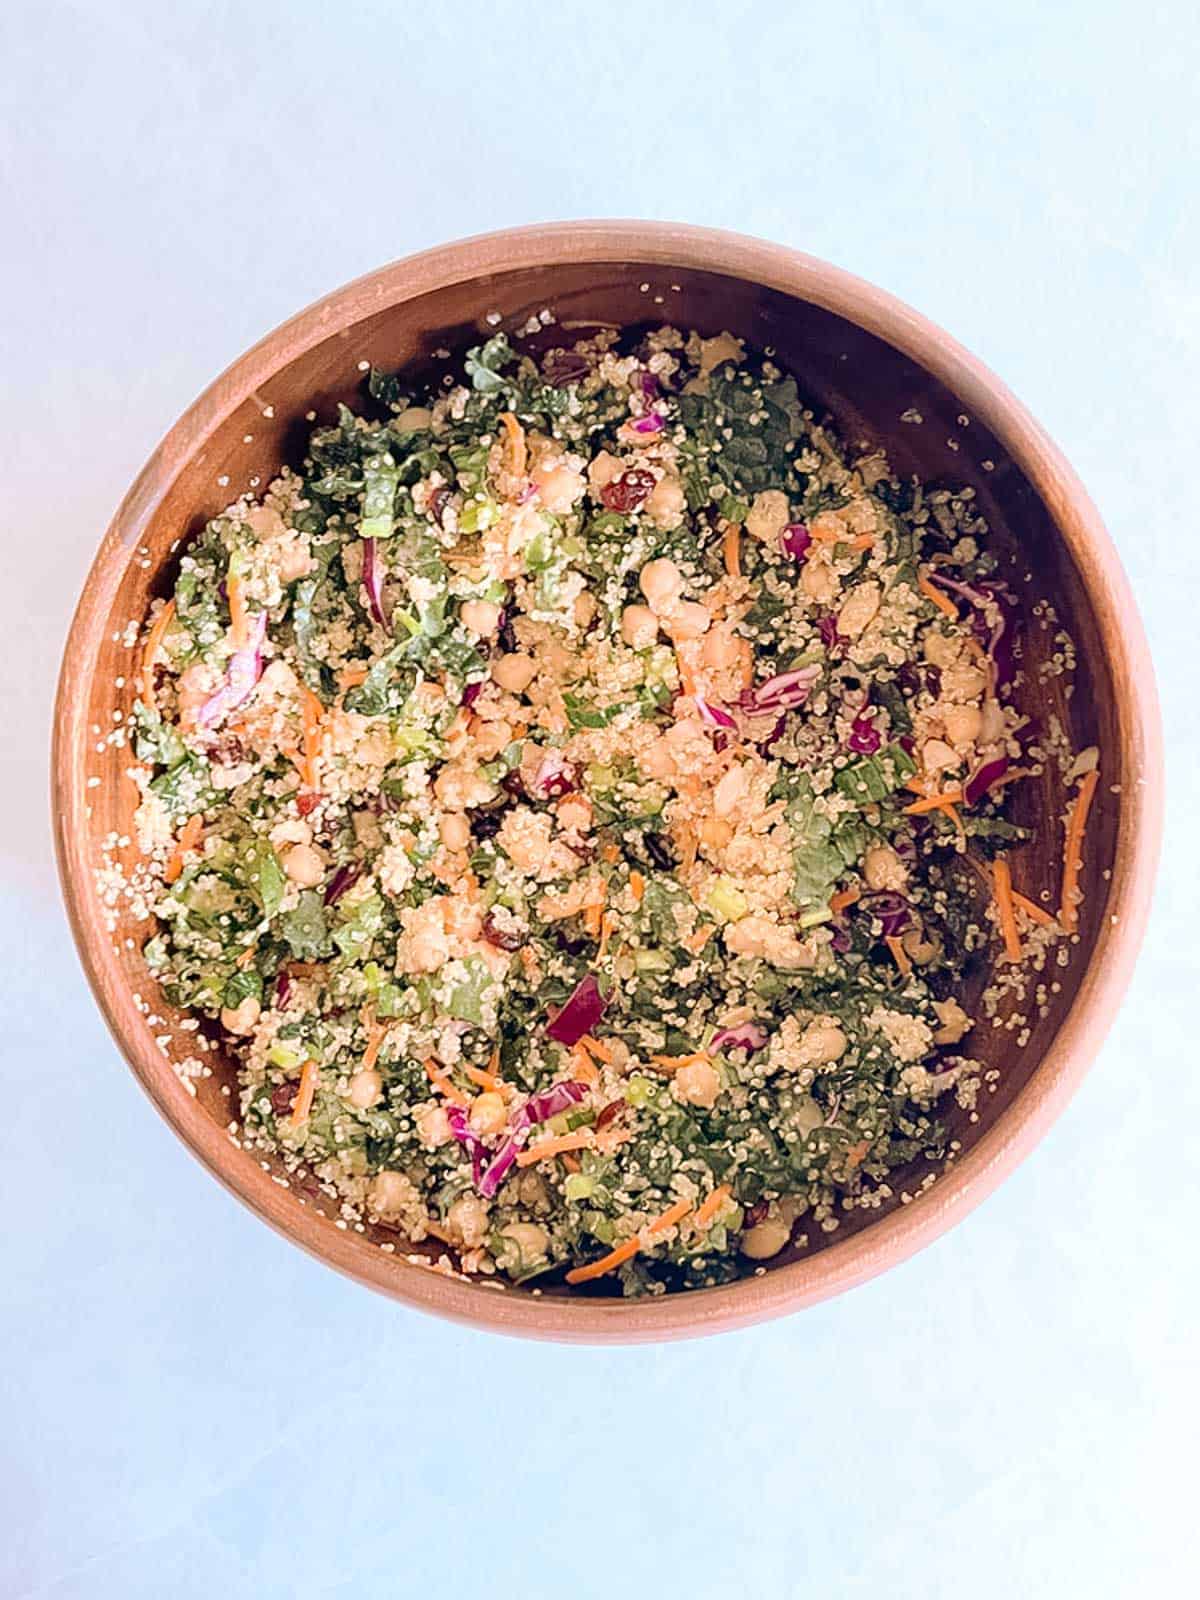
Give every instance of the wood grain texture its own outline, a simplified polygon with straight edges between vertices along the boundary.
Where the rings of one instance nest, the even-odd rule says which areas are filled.
[[[653,1340],[715,1332],[797,1309],[860,1282],[921,1248],[980,1201],[1029,1150],[1066,1103],[1101,1042],[1129,976],[1147,916],[1161,830],[1162,778],[1158,706],[1140,621],[1114,551],[1084,490],[1052,443],[1001,383],[945,334],[885,293],[811,257],[738,236],[669,225],[600,222],[535,227],[464,241],[389,266],[341,289],[282,326],[228,369],[169,432],[118,509],[85,586],[66,647],[56,711],[51,789],[63,892],[85,970],[116,1040],[154,1104],[210,1171],[270,1224],[318,1257],[364,1283],[440,1315],[522,1336],[600,1342]],[[760,346],[772,346],[811,402],[832,412],[847,441],[883,444],[899,472],[974,487],[1001,551],[1032,581],[1025,592],[1027,702],[1038,716],[1058,715],[1076,745],[1098,744],[1103,774],[1090,822],[1079,939],[1049,1011],[1023,1049],[1004,1031],[979,1028],[971,1050],[1000,1071],[998,1092],[981,1097],[978,1122],[951,1117],[963,1153],[919,1199],[854,1217],[802,1255],[792,1251],[761,1274],[721,1288],[633,1303],[565,1291],[540,1295],[443,1275],[405,1258],[405,1247],[383,1230],[341,1231],[320,1196],[286,1186],[228,1137],[234,1068],[227,1059],[189,1096],[172,1063],[192,1052],[137,952],[146,929],[122,922],[110,932],[94,879],[104,838],[129,835],[136,790],[125,774],[129,752],[98,749],[95,733],[132,706],[134,654],[121,634],[169,584],[180,543],[245,489],[265,485],[283,462],[298,463],[312,409],[325,421],[337,401],[354,399],[363,359],[383,367],[426,366],[440,346],[458,352],[490,331],[486,314],[498,310],[510,332],[545,305],[563,322],[640,323],[663,319],[710,334],[726,327]],[[1058,883],[1065,796],[1054,774],[1018,789],[1016,817],[1035,828],[1034,841],[1012,856],[1018,886],[1030,894]],[[1079,650],[1074,697],[1064,700],[1062,679],[1036,675],[1054,641],[1027,613],[1034,599],[1049,597]],[[169,1020],[169,1028],[149,1025],[136,996]],[[154,1034],[170,1031],[176,1042],[161,1051]],[[924,418],[920,425],[899,420],[910,407]]]

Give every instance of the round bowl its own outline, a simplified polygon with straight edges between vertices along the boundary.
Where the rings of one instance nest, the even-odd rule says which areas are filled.
[[[745,237],[676,225],[601,221],[539,226],[484,236],[423,253],[358,279],[296,316],[231,365],[171,429],[122,502],[87,579],[65,650],[52,748],[54,821],[63,892],[86,973],[117,1042],[156,1107],[207,1168],[262,1218],[327,1264],[406,1303],[470,1324],[529,1337],[597,1342],[643,1341],[710,1333],[795,1310],[854,1285],[913,1254],[976,1206],[1032,1147],[1062,1109],[1097,1050],[1127,984],[1147,914],[1159,841],[1162,785],[1158,707],[1142,627],[1115,552],[1084,489],[1045,433],[995,376],[939,329],[885,293],[817,259]],[[1078,935],[1047,1010],[1023,1041],[1004,1029],[978,1029],[971,1051],[997,1073],[975,1111],[950,1114],[960,1153],[931,1185],[920,1169],[896,1175],[891,1202],[870,1213],[857,1211],[817,1244],[723,1287],[633,1302],[566,1291],[533,1292],[460,1277],[378,1229],[347,1227],[327,1201],[239,1145],[231,1118],[233,1063],[214,1053],[209,1076],[188,1076],[193,1039],[159,993],[139,954],[146,931],[113,898],[104,860],[133,860],[128,843],[136,794],[118,728],[132,705],[135,622],[164,586],[180,543],[245,489],[262,484],[302,451],[309,411],[323,418],[357,391],[366,361],[388,369],[430,362],[438,349],[458,351],[501,326],[514,333],[545,307],[559,324],[672,322],[708,334],[727,329],[773,351],[817,409],[831,412],[847,441],[884,445],[897,472],[972,486],[1001,551],[1018,554],[1026,572],[1026,696],[1043,722],[1057,715],[1076,747],[1099,746],[1102,778],[1090,818]],[[1018,858],[1024,886],[1058,885],[1065,794],[1051,774],[1020,789],[1018,819],[1037,826]],[[1037,672],[1055,650],[1054,631],[1027,609],[1037,597],[1049,598],[1079,654],[1073,695],[1053,672]]]

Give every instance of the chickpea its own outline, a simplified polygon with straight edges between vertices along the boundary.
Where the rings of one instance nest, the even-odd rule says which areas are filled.
[[[608,451],[601,451],[591,461],[588,467],[588,480],[592,489],[597,492],[620,475],[624,468],[620,459]]]
[[[535,1223],[514,1222],[507,1225],[500,1231],[502,1237],[513,1245],[519,1257],[519,1262],[522,1267],[532,1264],[546,1256],[550,1238],[548,1230]]]
[[[473,769],[456,763],[448,763],[439,774],[434,783],[434,793],[442,805],[449,810],[464,810],[486,804],[495,796],[496,790],[489,780]]]
[[[623,641],[632,649],[641,650],[652,647],[657,639],[658,631],[658,620],[654,613],[647,607],[639,605],[630,605],[625,608],[622,615],[621,629]]]
[[[639,576],[639,584],[652,611],[656,614],[660,614],[680,598],[683,586],[682,574],[674,562],[666,558],[658,558],[647,563],[642,569]]]
[[[226,1007],[221,1010],[220,1016],[221,1024],[228,1032],[240,1035],[246,1035],[252,1032],[260,1016],[261,1008],[259,1000],[253,996],[248,996],[235,1007]]]
[[[741,652],[740,646],[743,642],[727,624],[719,624],[706,631],[700,653],[702,666],[715,671],[729,669],[738,663]]]
[[[913,928],[907,931],[902,937],[903,948],[913,962],[919,965],[925,965],[934,960],[938,953],[938,943],[928,938],[922,930]]]
[[[795,1203],[785,1200],[770,1204],[766,1218],[743,1231],[739,1244],[739,1249],[743,1255],[752,1260],[764,1260],[772,1258],[783,1250],[790,1240],[795,1218]]]
[[[531,476],[538,490],[541,503],[552,515],[561,515],[569,512],[585,492],[587,482],[581,473],[565,465],[560,465],[547,469],[536,468]]]
[[[559,826],[566,831],[581,833],[590,831],[593,821],[592,806],[584,795],[571,794],[559,801],[556,811]]]
[[[807,1026],[801,1040],[801,1047],[807,1064],[826,1065],[839,1060],[848,1047],[847,1036],[837,1022],[828,1018],[817,1018]]]
[[[449,1141],[452,1136],[448,1118],[443,1107],[437,1104],[431,1104],[417,1112],[414,1118],[419,1138],[426,1145],[435,1148]]]
[[[448,1228],[467,1248],[475,1248],[482,1244],[488,1232],[487,1205],[474,1195],[464,1194],[450,1206],[446,1219]]]
[[[922,765],[925,772],[935,775],[945,769],[957,766],[960,758],[950,746],[940,739],[930,739],[925,742],[922,748]]]
[[[465,628],[479,637],[490,637],[495,633],[499,625],[501,614],[501,607],[491,602],[476,600],[468,600],[460,607],[460,618]]]
[[[951,666],[958,658],[961,652],[961,642],[957,637],[930,630],[924,635],[923,650],[925,660],[943,670]]]
[[[864,632],[878,613],[881,599],[880,585],[872,580],[854,585],[840,608],[837,621],[837,631],[847,638],[857,638]]]
[[[749,776],[746,766],[736,763],[719,780],[713,793],[713,808],[717,817],[728,817],[745,798],[749,785]]]
[[[720,1077],[715,1067],[708,1060],[701,1060],[679,1068],[674,1074],[672,1088],[675,1098],[684,1103],[705,1108],[712,1108],[721,1089]]]
[[[476,1097],[471,1106],[468,1119],[471,1128],[474,1132],[484,1135],[496,1134],[505,1125],[507,1118],[506,1106],[502,1096],[498,1092],[488,1091]]]
[[[786,495],[778,489],[769,489],[757,493],[745,521],[746,532],[755,538],[772,544],[779,537],[790,518],[789,504]]]
[[[710,338],[700,340],[699,375],[706,378],[718,365],[728,361],[740,362],[744,352],[741,340],[725,331]]]
[[[940,1045],[957,1044],[973,1027],[973,1021],[957,1001],[951,998],[943,1001],[934,1001],[933,1008],[939,1020],[940,1025],[933,1035],[933,1043]]]
[[[895,850],[885,845],[874,845],[866,851],[863,861],[863,874],[869,888],[875,891],[894,890],[904,890],[908,877],[907,870]]]
[[[515,694],[523,694],[536,676],[537,666],[534,660],[526,654],[513,653],[500,656],[492,665],[491,674],[494,681],[505,691]]]
[[[424,431],[430,428],[432,421],[432,412],[429,408],[415,406],[407,408],[399,413],[392,424],[393,429],[399,433]]]
[[[997,743],[1003,738],[1005,729],[1004,713],[998,701],[991,697],[983,703],[981,715],[981,725],[976,742],[987,744]]]
[[[482,761],[490,761],[499,756],[512,740],[512,727],[504,718],[482,723],[476,729],[474,735],[476,756]]]
[[[356,1109],[368,1109],[377,1103],[382,1095],[382,1077],[376,1069],[365,1068],[354,1073],[350,1079],[347,1098]]]
[[[522,1205],[539,1212],[549,1209],[550,1197],[544,1179],[538,1171],[531,1169],[520,1174],[516,1181],[518,1197]]]
[[[941,691],[946,698],[958,702],[975,701],[987,688],[987,676],[983,670],[967,661],[956,661],[942,671]]]
[[[582,591],[575,599],[572,613],[575,624],[582,629],[587,629],[596,616],[598,608],[594,598],[588,591]]]
[[[703,636],[711,625],[711,616],[704,606],[693,601],[679,600],[671,607],[667,619],[667,630],[673,640],[677,642],[694,640]]]
[[[710,850],[720,850],[729,844],[734,832],[732,825],[721,817],[705,818],[700,827],[701,842]]]
[[[807,598],[818,604],[830,604],[836,598],[839,588],[839,577],[828,564],[818,559],[805,561],[801,572],[800,585]]]
[[[953,745],[961,747],[971,745],[977,738],[981,730],[983,719],[981,710],[973,705],[951,705],[944,709],[942,717],[943,725],[948,739]]]
[[[643,504],[645,513],[656,527],[666,530],[675,527],[682,519],[686,506],[686,496],[679,480],[671,476],[662,476]]]
[[[289,879],[302,888],[311,888],[321,883],[325,875],[326,861],[322,853],[312,845],[296,844],[287,851],[283,861],[284,870]]]
[[[449,812],[442,815],[439,824],[439,832],[442,842],[449,850],[460,851],[466,848],[470,840],[471,830],[467,819],[462,812]]]
[[[412,1182],[404,1173],[393,1170],[383,1170],[374,1177],[368,1192],[368,1201],[371,1209],[380,1219],[395,1220],[420,1201]]]

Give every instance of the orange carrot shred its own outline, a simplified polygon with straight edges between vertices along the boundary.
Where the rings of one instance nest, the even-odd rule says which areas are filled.
[[[307,1120],[313,1104],[318,1076],[317,1062],[311,1058],[303,1063],[298,1089],[291,1113],[292,1126],[298,1126]]]
[[[243,970],[247,968],[252,964],[257,952],[257,946],[251,945],[244,950],[236,959],[235,964],[236,967]]]
[[[716,930],[716,924],[709,923],[701,926],[692,934],[681,941],[691,954],[699,954],[704,948]]]
[[[462,1070],[472,1083],[489,1092],[498,1093],[503,1087],[503,1083],[493,1072],[470,1065],[465,1063]]]
[[[731,577],[736,578],[741,576],[740,552],[740,528],[735,522],[726,522],[723,537],[723,557],[726,574]]]
[[[527,462],[527,449],[525,432],[515,415],[510,412],[500,413],[499,420],[504,429],[506,437],[504,443],[504,469],[516,478],[522,478],[525,474]]]
[[[563,1152],[559,1158],[566,1171],[570,1174],[578,1173],[581,1169],[581,1165],[577,1157],[572,1152]]]
[[[901,975],[906,978],[911,974],[912,964],[900,938],[896,936],[886,936],[885,942]]]
[[[243,584],[241,577],[231,572],[226,577],[226,588],[231,620],[231,630],[232,640],[235,650],[244,649],[249,636],[248,621]]]
[[[448,1076],[440,1070],[434,1058],[430,1057],[424,1063],[426,1072],[434,1088],[452,1103],[465,1107],[469,1104],[468,1098],[450,1082]]]
[[[594,1086],[599,1080],[599,1073],[593,1061],[579,1042],[572,1049],[572,1071],[577,1080]]]
[[[1055,925],[1056,918],[1043,907],[1017,891],[1012,890],[1012,898],[1015,906],[1021,910],[1036,924],[1046,927]]]
[[[347,666],[338,675],[338,682],[340,687],[345,690],[358,686],[364,682],[368,674],[368,669],[364,666]]]
[[[620,859],[621,854],[620,849],[614,842],[608,842],[603,845],[600,852],[601,859],[609,864],[616,864]]]
[[[598,1260],[566,1273],[566,1282],[572,1285],[593,1280],[606,1274],[638,1254],[641,1248],[641,1237],[636,1234]],[[645,1233],[651,1237],[681,1221],[691,1208],[689,1200],[679,1200],[646,1226]]]
[[[861,890],[857,888],[850,888],[832,895],[828,903],[831,912],[836,913],[853,905],[861,898]]]
[[[1099,779],[1099,768],[1093,768],[1081,780],[1067,825],[1064,844],[1063,871],[1059,920],[1066,932],[1074,932],[1078,925],[1078,880],[1087,818]]]
[[[184,858],[187,853],[195,849],[200,840],[203,827],[202,816],[197,813],[189,817],[182,826],[171,854],[164,870],[164,882],[173,883],[182,875],[184,867]]]
[[[613,1061],[614,1053],[611,1047],[605,1042],[597,1039],[590,1035],[582,1035],[578,1042],[589,1054],[605,1064]]]
[[[723,1184],[713,1190],[705,1200],[697,1209],[693,1218],[694,1225],[698,1228],[703,1228],[708,1222],[714,1218],[725,1202],[731,1195],[730,1185]]]
[[[604,959],[610,938],[617,925],[616,918],[606,913],[601,920],[601,928],[598,952],[598,959]]]
[[[852,1167],[857,1167],[864,1159],[870,1148],[870,1141],[865,1139],[848,1148],[846,1153],[848,1164]]]
[[[993,889],[998,918],[1006,954],[1013,963],[1021,961],[1023,953],[1014,911],[1011,881],[1011,871],[1006,859],[998,858],[993,864]]]
[[[923,573],[918,579],[918,588],[923,596],[927,599],[942,613],[954,621],[958,621],[958,611],[954,604],[949,597],[935,587]]]
[[[501,1051],[499,1043],[494,1046],[488,1061],[487,1071],[494,1076],[498,1076],[499,1072],[501,1057]]]
[[[141,662],[141,694],[143,702],[152,714],[157,714],[157,706],[154,682],[154,665],[168,628],[175,615],[176,606],[174,598],[168,600],[158,614],[147,635]]]
[[[650,1063],[667,1071],[674,1071],[684,1067],[709,1060],[708,1054],[704,1051],[698,1051],[686,1055],[676,1056],[657,1054],[649,1056]]]
[[[635,903],[640,904],[645,893],[646,881],[642,873],[635,869],[629,873],[629,885]]]
[[[592,1142],[591,1130],[579,1130],[559,1137],[546,1139],[519,1153],[516,1160],[518,1166],[525,1167],[561,1154],[582,1149],[589,1148]]]
[[[963,799],[963,790],[956,788],[920,799],[903,808],[906,815],[920,815],[960,803]]]

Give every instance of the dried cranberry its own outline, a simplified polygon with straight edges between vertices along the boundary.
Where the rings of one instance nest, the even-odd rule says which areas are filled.
[[[655,487],[656,481],[654,474],[647,469],[633,468],[627,470],[602,488],[601,500],[608,509],[624,514],[633,511],[645,501]]]
[[[518,799],[526,797],[526,789],[518,767],[506,773],[500,780],[500,788],[507,794]]]
[[[543,369],[543,377],[546,383],[555,388],[561,388],[584,379],[591,372],[591,365],[587,358],[575,350],[553,351],[545,362]]]
[[[668,843],[661,834],[647,833],[644,837],[645,848],[654,865],[664,871],[672,871],[676,865],[676,859]]]
[[[443,522],[444,511],[452,496],[452,489],[442,486],[433,490],[428,499],[428,508],[433,518],[440,526]]]
[[[273,1090],[270,1097],[271,1108],[277,1117],[285,1116],[291,1113],[299,1088],[299,1084],[296,1080],[278,1085]]]
[[[836,617],[828,615],[818,619],[817,626],[818,632],[826,648],[831,651],[848,641],[838,633]]]
[[[503,818],[503,811],[500,807],[492,809],[477,809],[469,812],[468,816],[472,832],[477,839],[484,840],[494,838],[500,829]]]
[[[484,939],[497,948],[511,952],[519,948],[523,942],[522,936],[514,931],[499,927],[490,912],[483,919],[481,930]]]
[[[291,995],[292,985],[291,978],[286,969],[281,969],[276,976],[274,996],[276,1008],[281,1009],[286,1007]]]
[[[746,1210],[743,1223],[744,1227],[748,1228],[756,1225],[766,1218],[769,1208],[768,1201],[760,1200],[752,1205]]]
[[[301,816],[309,816],[320,803],[321,796],[313,791],[303,791],[297,797],[297,810]]]
[[[209,752],[209,761],[221,767],[235,767],[247,760],[247,752],[244,745],[237,736],[227,733],[220,736]]]
[[[611,1123],[625,1108],[626,1102],[622,1099],[617,1099],[604,1106],[597,1116],[593,1127],[598,1131]]]

